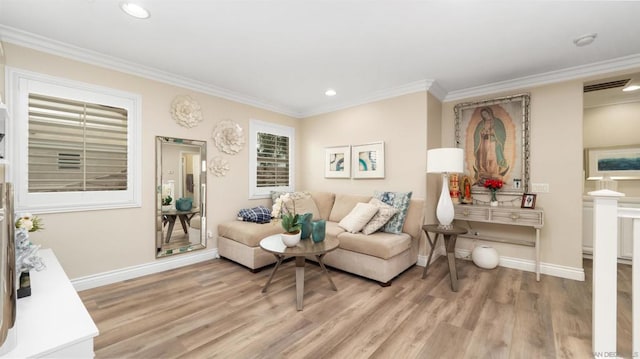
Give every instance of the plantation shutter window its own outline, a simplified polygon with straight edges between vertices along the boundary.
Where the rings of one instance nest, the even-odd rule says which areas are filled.
[[[268,133],[258,132],[257,159],[258,163],[256,173],[258,187],[272,187],[289,186],[289,138],[286,136],[281,136]]]
[[[251,119],[249,125],[249,199],[270,198],[271,191],[295,191],[295,128],[255,119]]]
[[[128,113],[126,109],[38,94],[28,93],[28,193],[90,191],[112,191],[127,190],[128,132]]]

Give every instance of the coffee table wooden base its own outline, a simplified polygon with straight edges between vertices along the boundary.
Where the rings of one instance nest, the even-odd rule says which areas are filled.
[[[323,262],[324,256],[329,252],[337,249],[339,245],[339,241],[334,238],[328,238],[321,242],[316,243],[310,240],[305,240],[293,247],[286,247],[282,241],[280,235],[274,235],[264,238],[260,243],[260,247],[264,250],[271,253],[277,258],[277,262],[264,287],[262,293],[266,292],[275,274],[285,257],[295,257],[296,291],[296,306],[298,311],[303,310],[304,284],[304,275],[305,261],[307,256],[314,256],[322,269],[333,290],[337,291],[337,288],[331,278]]]

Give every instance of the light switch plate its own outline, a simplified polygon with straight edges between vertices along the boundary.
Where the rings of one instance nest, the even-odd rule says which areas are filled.
[[[549,184],[545,183],[532,183],[531,190],[532,192],[537,193],[548,193],[549,191]]]

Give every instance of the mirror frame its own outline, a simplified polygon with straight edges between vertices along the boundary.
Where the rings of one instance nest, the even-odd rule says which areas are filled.
[[[206,213],[206,179],[207,175],[206,156],[206,141],[184,139],[162,136],[156,136],[156,237],[155,245],[156,253],[156,258],[161,258],[181,253],[187,253],[196,250],[206,248],[207,244]],[[170,249],[163,248],[164,242],[163,228],[164,226],[164,218],[162,205],[163,172],[162,165],[162,149],[165,144],[173,144],[178,145],[182,144],[200,148],[200,212],[200,242]]]

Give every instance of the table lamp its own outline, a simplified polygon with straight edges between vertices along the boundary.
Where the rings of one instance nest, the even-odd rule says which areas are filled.
[[[443,229],[453,229],[452,223],[454,218],[454,210],[453,203],[450,196],[448,182],[449,173],[462,173],[464,164],[464,154],[463,149],[457,148],[440,148],[427,150],[427,173],[442,173],[443,181],[441,194],[437,205],[436,216],[439,222],[438,228]]]

